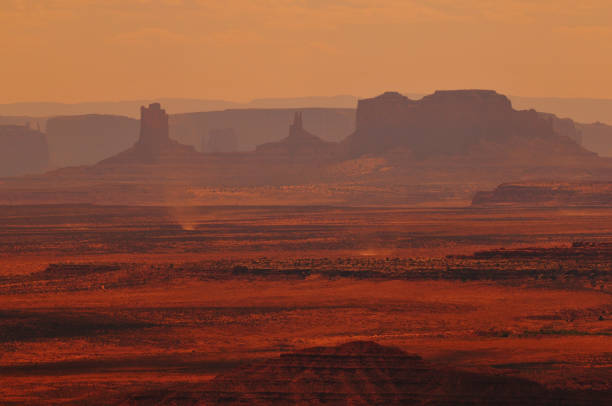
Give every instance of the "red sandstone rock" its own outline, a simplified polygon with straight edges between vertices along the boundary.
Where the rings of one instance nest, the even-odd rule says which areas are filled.
[[[114,164],[147,163],[154,163],[164,161],[173,161],[186,163],[190,161],[199,159],[201,154],[197,153],[193,146],[187,146],[170,139],[169,130],[168,115],[161,107],[159,103],[152,103],[149,107],[141,106],[140,136],[135,145],[131,148],[115,156],[100,162],[101,165]]]
[[[514,110],[508,98],[490,90],[459,90],[455,91],[438,91],[417,101],[413,100],[394,92],[389,92],[377,97],[359,101],[357,115],[357,130],[345,140],[344,145],[351,156],[379,153],[399,148],[409,148],[417,158],[441,155],[466,155],[483,143],[493,143],[501,146],[514,139],[535,140],[545,140],[553,150],[560,138],[554,130],[552,122],[533,110],[525,111]],[[573,141],[566,140],[572,145],[565,148],[575,155],[584,155],[589,154]],[[522,149],[529,149],[528,144],[524,143]]]
[[[337,152],[338,144],[325,141],[305,130],[303,126],[302,115],[300,112],[295,112],[294,120],[289,129],[289,135],[280,141],[276,142],[268,143],[257,146],[256,153],[289,156],[294,157],[298,156],[303,157],[310,157],[314,159],[318,159],[326,157],[333,157]]]
[[[604,393],[578,394],[566,392],[552,392],[537,383],[527,380],[508,376],[469,372],[431,365],[418,356],[408,354],[397,348],[384,346],[371,342],[356,341],[333,347],[315,347],[252,364],[218,376],[200,391],[167,393],[159,392],[138,395],[125,402],[126,405],[151,404],[288,406],[293,405],[458,405],[576,405],[597,404],[604,399],[610,399],[610,394]]]
[[[552,125],[553,129],[558,135],[567,137],[573,140],[580,145],[584,145],[582,143],[583,135],[581,131],[573,120],[568,118],[560,118],[553,114],[540,112],[539,115],[543,118],[550,121]]]

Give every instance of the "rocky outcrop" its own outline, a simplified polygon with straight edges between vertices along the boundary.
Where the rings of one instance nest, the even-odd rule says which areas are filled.
[[[590,206],[612,206],[612,183],[608,182],[559,183],[537,183],[509,183],[500,185],[492,191],[482,191],[475,194],[472,201],[472,206],[503,205],[567,205]]]
[[[90,114],[74,116],[59,116],[48,119],[47,137],[49,143],[51,166],[57,168],[69,166],[92,165],[126,150],[138,140],[139,121],[125,116]],[[232,128],[241,140],[236,149],[242,151],[254,150],[257,145],[278,140],[285,136],[287,125],[296,110],[292,109],[243,109],[179,114],[169,115],[169,132],[170,138],[186,145],[202,148],[202,152],[208,152],[208,136],[220,129]],[[304,118],[309,122],[309,128],[326,140],[340,140],[355,130],[355,109],[315,108],[304,109]],[[12,118],[0,117],[0,123],[24,123],[32,120],[24,117]],[[46,120],[39,120],[43,127]]]
[[[202,152],[214,153],[228,153],[237,152],[239,148],[238,138],[233,128],[225,128],[223,129],[214,129],[209,131],[208,138],[203,137],[202,144]]]
[[[150,107],[141,106],[140,135],[137,145],[148,148],[155,149],[162,148],[171,143],[169,132],[168,114],[166,112],[159,103],[153,103],[148,106]]]
[[[307,196],[317,202],[346,202],[352,204],[406,204],[448,201],[463,205],[468,204],[475,191],[490,189],[504,182],[542,180],[608,180],[612,171],[612,160],[600,158],[580,147],[574,140],[556,133],[551,122],[533,111],[516,112],[505,97],[491,91],[438,92],[417,102],[393,92],[374,99],[361,101],[357,120],[358,130],[342,144],[324,141],[313,133],[307,114],[295,114],[287,136],[287,118],[283,140],[262,145],[256,152],[238,152],[223,154],[202,154],[174,140],[173,126],[181,120],[191,120],[189,126],[201,141],[203,125],[200,114],[169,117],[157,103],[142,109],[142,129],[139,140],[130,148],[93,166],[61,169],[27,182],[10,182],[2,184],[2,202],[134,202],[140,203],[177,202],[209,202],[211,197],[230,196],[231,201],[243,200],[244,190],[258,202],[267,200],[272,186],[280,191],[297,187],[300,202]],[[226,119],[251,117],[277,122],[278,117],[287,117],[288,111],[254,111],[228,112]],[[244,188],[233,194],[210,193],[207,188]],[[235,129],[240,135],[242,149],[243,131]],[[256,194],[245,188],[257,188]],[[360,150],[363,154],[353,158]]]
[[[11,125],[28,126],[32,128],[36,128],[45,133],[46,133],[46,125],[47,117],[20,116],[0,116],[0,125]]]
[[[381,405],[426,404],[430,402],[441,402],[447,404],[468,399],[479,404],[499,404],[496,402],[513,400],[517,405],[521,401],[544,399],[546,391],[537,384],[524,380],[492,376],[435,368],[422,360],[419,356],[407,354],[398,348],[383,346],[373,342],[350,342],[336,347],[320,347],[310,348],[257,364],[215,378],[203,399],[214,404],[238,405],[248,403],[254,405],[317,404],[337,405],[356,404]]]
[[[303,119],[309,131],[319,136],[326,141],[340,141],[355,130],[355,108],[305,108],[301,109],[238,109],[170,115],[170,134],[173,139],[188,145],[201,146],[202,136],[215,129],[232,128],[239,137],[240,142],[239,149],[244,152],[255,150],[257,145],[280,140],[287,135],[287,124],[290,123],[296,112],[300,111],[303,115]]]
[[[218,376],[208,385],[199,392],[166,393],[158,392],[137,395],[126,401],[123,405],[154,404],[248,405],[328,405],[332,406],[347,405],[555,405],[563,404],[572,405],[587,404],[609,398],[609,394],[591,394],[555,393],[532,381],[503,375],[493,375],[434,366],[415,355],[408,354],[398,348],[380,345],[374,342],[356,341],[333,347],[315,347],[252,364]]]
[[[551,122],[553,129],[557,135],[567,137],[575,141],[577,144],[582,145],[582,132],[573,120],[569,118],[560,118],[553,114],[549,113],[539,113],[541,117]]]
[[[46,137],[41,131],[32,129],[27,126],[13,125],[4,125],[0,127],[0,176],[4,177],[38,173],[44,172],[48,168],[49,162],[49,155]]]
[[[181,144],[171,139],[169,133],[169,124],[168,115],[164,109],[161,109],[160,103],[152,103],[149,107],[141,106],[140,135],[138,141],[130,148],[113,157],[107,159],[100,162],[101,165],[118,164],[127,164],[150,163],[169,162],[182,163],[186,164],[190,161],[199,159],[200,154],[196,152],[194,147]]]
[[[522,111],[514,110],[508,98],[490,90],[457,90],[455,91],[438,91],[419,100],[412,100],[398,93],[389,92],[377,97],[359,101],[357,113],[356,130],[344,143],[349,155],[354,156],[383,152],[399,148],[409,149],[414,157],[421,158],[443,155],[457,155],[468,154],[482,143],[503,145],[516,139],[523,140],[539,139],[553,144],[557,143],[559,138],[553,127],[551,120],[547,120],[534,110]],[[577,155],[586,153],[575,142],[572,148]]]
[[[338,150],[338,144],[331,142],[327,142],[305,130],[303,126],[302,113],[297,111],[294,116],[294,120],[289,129],[289,135],[280,141],[276,142],[268,143],[257,146],[256,151],[258,154],[262,154],[293,157],[304,157],[318,160],[322,158],[333,158]]]

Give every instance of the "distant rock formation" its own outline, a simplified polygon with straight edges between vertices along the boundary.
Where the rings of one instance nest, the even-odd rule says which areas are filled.
[[[566,118],[560,118],[553,114],[549,113],[539,113],[541,117],[545,118],[551,122],[553,129],[557,135],[561,136],[565,136],[573,140],[580,145],[582,145],[582,131],[578,128],[576,124],[572,119]]]
[[[399,148],[408,149],[416,159],[439,155],[454,155],[469,154],[471,150],[483,143],[503,145],[514,140],[526,140],[539,139],[553,144],[559,142],[551,121],[544,118],[534,110],[522,111],[513,110],[510,99],[491,90],[457,90],[455,91],[438,91],[419,100],[412,100],[396,92],[388,92],[371,99],[360,100],[358,105],[356,131],[345,140],[344,144],[350,156],[379,153]],[[576,144],[569,147],[578,155],[586,152]]]
[[[90,114],[88,115],[60,116],[45,119],[26,117],[0,117],[0,124],[24,124],[28,121],[36,121],[42,126],[48,125],[47,134],[50,157],[50,167],[57,168],[71,166],[92,165],[126,150],[138,140],[139,120],[123,116],[111,115]],[[286,125],[296,110],[284,109],[245,109],[177,114],[169,116],[169,132],[170,138],[186,145],[202,148],[203,153],[208,151],[207,141],[203,141],[203,134],[209,134],[219,129],[232,128],[236,134],[240,134],[240,141],[236,148],[243,152],[255,149],[256,145],[280,139],[286,134]],[[340,140],[355,130],[355,109],[317,108],[304,109],[304,115],[309,122],[309,127],[326,140]]]
[[[0,125],[9,125],[30,126],[30,128],[36,128],[42,132],[46,133],[46,127],[47,117],[20,116],[0,116]]]
[[[305,130],[303,126],[302,112],[295,112],[293,123],[289,126],[289,135],[280,141],[268,143],[257,146],[256,151],[259,154],[264,154],[294,157],[309,157],[319,159],[327,157],[333,157],[337,151],[338,144],[325,141]]]
[[[136,147],[142,150],[146,150],[155,153],[163,149],[168,147],[171,143],[169,132],[168,115],[165,110],[161,109],[160,103],[151,103],[149,107],[141,106],[140,135]]]
[[[178,404],[278,406],[293,405],[388,405],[392,406],[409,405],[558,405],[596,404],[610,398],[610,393],[575,393],[568,391],[550,391],[539,384],[528,380],[509,376],[470,372],[432,365],[416,355],[410,355],[399,349],[367,341],[356,341],[333,347],[314,347],[255,363],[218,376],[199,391],[166,393],[159,391],[137,394],[121,404],[126,405],[174,405]]]
[[[239,135],[239,147],[241,152],[254,151],[257,146],[265,143],[278,141],[287,135],[287,124],[291,122],[296,111],[301,111],[308,131],[319,136],[326,141],[340,141],[355,130],[355,108],[304,108],[302,109],[236,109],[217,111],[174,114],[170,116],[170,134],[172,138],[186,145],[200,146],[202,142],[202,135],[216,129],[231,128]]]
[[[181,144],[171,139],[169,135],[169,126],[168,115],[164,109],[161,109],[160,103],[152,103],[149,107],[141,106],[140,135],[138,141],[129,149],[115,156],[102,161],[100,164],[145,163],[156,163],[164,161],[168,162],[172,161],[186,164],[191,160],[199,158],[200,154],[196,152],[194,147]]]
[[[138,134],[139,122],[134,119],[121,116],[103,115],[91,114],[93,115],[63,116],[50,118],[47,122],[47,135],[50,153],[51,167],[60,168],[69,166],[92,165],[129,148],[138,140]]]
[[[415,101],[396,93],[388,93],[373,99],[361,100],[356,120],[357,130],[340,144],[323,140],[311,132],[310,117],[319,117],[318,124],[331,116],[335,122],[337,115],[354,114],[343,110],[308,109],[302,114],[293,110],[251,110],[185,114],[171,117],[156,103],[142,109],[140,138],[130,148],[93,166],[59,169],[37,179],[6,182],[0,185],[0,200],[11,202],[78,202],[176,202],[210,202],[210,197],[227,196],[231,199],[242,199],[243,193],[228,194],[210,193],[212,187],[262,188],[250,195],[260,200],[269,185],[283,192],[297,185],[300,189],[298,201],[307,196],[317,202],[346,202],[352,204],[400,204],[442,201],[468,205],[475,191],[490,189],[502,183],[512,181],[552,180],[561,181],[575,180],[606,181],[612,177],[612,159],[599,158],[566,136],[559,136],[551,120],[534,111],[515,111],[507,98],[492,91],[445,91]],[[195,135],[198,144],[211,116],[223,124],[212,128],[234,128],[241,135],[241,143],[251,127],[257,129],[257,137],[271,137],[267,129],[276,134],[282,118],[286,133],[292,115],[293,121],[285,138],[261,145],[253,152],[204,155],[176,141],[174,134]]]
[[[202,148],[202,152],[214,153],[228,153],[237,152],[239,149],[238,139],[233,128],[224,128],[222,129],[213,129],[209,131],[207,140],[205,136],[203,137]]]
[[[492,191],[482,191],[475,194],[472,201],[472,206],[503,205],[517,205],[530,206],[534,205],[565,206],[612,206],[612,182],[580,182],[568,183],[552,182],[546,183],[522,182],[520,183],[506,183],[500,185]]]
[[[35,130],[28,127],[30,126],[10,125],[0,126],[0,176],[7,177],[28,174],[41,173],[48,169],[49,161],[49,154],[46,137],[40,130]]]
[[[48,120],[49,126],[47,133],[50,155],[50,166],[56,168],[68,166],[91,165],[127,149],[137,141],[139,124],[138,120],[121,116],[99,115],[53,117]],[[202,135],[224,128],[232,128],[236,134],[240,134],[239,150],[243,152],[255,149],[257,145],[281,139],[287,132],[286,125],[297,110],[289,109],[243,109],[169,115],[170,138],[183,144],[196,146],[204,152],[208,150],[207,142]],[[303,110],[303,118],[308,124],[309,131],[318,135],[325,141],[339,141],[355,131],[356,117],[356,109],[310,108]],[[550,114],[540,113],[543,117],[552,118],[553,131],[560,135],[565,135],[579,143],[580,137],[584,148],[604,156],[612,156],[612,127],[601,123],[587,124],[580,124],[567,119],[560,119]],[[26,117],[0,117],[0,123],[24,125],[26,121],[38,120],[44,128],[46,119],[33,119]]]

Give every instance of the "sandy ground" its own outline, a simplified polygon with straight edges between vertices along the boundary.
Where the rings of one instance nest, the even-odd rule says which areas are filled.
[[[0,224],[0,404],[114,404],[133,391],[167,386],[192,387],[242,363],[314,345],[333,345],[360,338],[396,346],[440,364],[527,377],[551,387],[605,389],[612,383],[612,300],[610,284],[604,270],[595,282],[579,276],[571,280],[536,280],[522,276],[512,280],[431,280],[426,276],[405,281],[391,271],[392,257],[402,258],[402,267],[450,272],[447,256],[490,248],[567,246],[577,240],[603,241],[610,237],[612,211],[597,209],[515,210],[338,208],[215,208],[183,209],[179,224],[175,209],[79,206],[75,208],[57,206],[1,210]],[[576,259],[561,259],[557,262],[492,261],[480,266],[515,270],[576,265]],[[340,268],[354,271],[379,270],[382,274],[368,276],[282,273],[295,267],[312,271]],[[88,264],[89,268],[49,272],[48,265],[61,263]],[[579,266],[608,270],[605,258],[579,260]],[[111,264],[116,267],[100,271],[95,264]],[[244,272],[235,272],[236,265],[246,267]]]

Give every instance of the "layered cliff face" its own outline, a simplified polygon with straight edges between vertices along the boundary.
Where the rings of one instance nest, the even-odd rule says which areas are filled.
[[[559,142],[559,137],[553,126],[553,122],[533,110],[523,111],[514,110],[508,98],[493,91],[485,90],[458,90],[456,91],[438,91],[419,100],[412,100],[398,93],[389,92],[375,98],[360,100],[358,105],[356,125],[357,129],[344,143],[349,155],[354,156],[383,152],[399,148],[409,149],[415,158],[423,158],[440,155],[466,155],[483,143],[503,145],[518,139],[520,144],[537,139],[552,144]],[[576,154],[586,153],[577,144],[573,143],[570,148]]]
[[[27,126],[11,125],[0,126],[0,176],[4,177],[38,173],[44,172],[48,168],[49,162],[49,153],[45,134],[37,130],[32,129]]]
[[[331,158],[338,152],[338,144],[331,142],[327,142],[305,130],[303,126],[302,113],[297,111],[294,116],[294,120],[289,129],[289,135],[278,142],[273,142],[264,144],[257,146],[256,151],[259,154],[263,154],[283,156],[297,158],[303,158],[315,160],[319,160],[323,158]]]
[[[577,144],[582,145],[583,138],[582,136],[582,132],[573,120],[568,118],[560,118],[553,114],[549,113],[539,113],[541,117],[545,118],[551,122],[553,129],[557,135],[567,137],[575,141]]]

